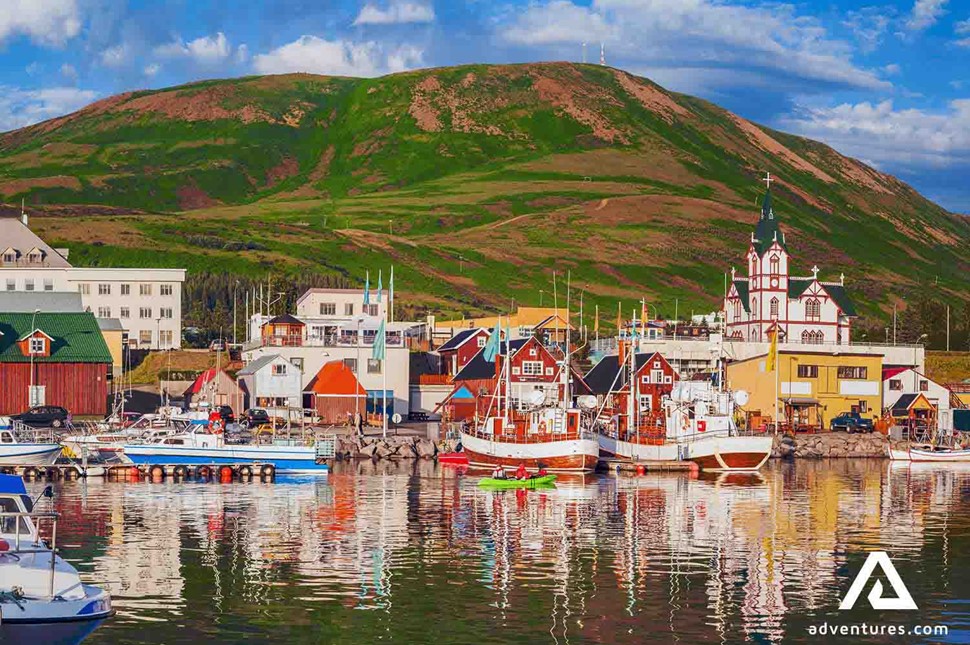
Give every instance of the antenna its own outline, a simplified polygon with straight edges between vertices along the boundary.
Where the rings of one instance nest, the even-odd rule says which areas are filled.
[[[600,63],[601,66],[606,66],[605,49],[605,44],[601,42]]]

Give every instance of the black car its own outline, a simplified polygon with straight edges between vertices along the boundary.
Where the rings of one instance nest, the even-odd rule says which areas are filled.
[[[45,427],[62,428],[70,422],[70,414],[65,408],[58,406],[36,406],[20,414],[11,416],[13,420],[21,422],[28,426],[41,428]]]
[[[832,431],[844,430],[850,433],[862,433],[873,432],[874,425],[872,420],[861,416],[861,414],[854,412],[845,412],[832,419],[830,427]]]
[[[227,405],[218,406],[217,410],[224,425],[224,426],[231,423],[235,423],[236,419],[233,411],[231,407]]]
[[[252,408],[244,413],[240,421],[244,427],[251,428],[270,424],[271,420],[266,410],[261,408]]]

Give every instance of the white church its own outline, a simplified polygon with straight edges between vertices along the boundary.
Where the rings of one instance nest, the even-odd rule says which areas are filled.
[[[851,321],[857,314],[844,286],[844,275],[836,282],[825,282],[818,279],[819,268],[813,267],[811,276],[799,277],[789,274],[789,257],[784,234],[780,230],[772,207],[770,185],[772,180],[769,173],[764,180],[768,186],[757,225],[752,235],[747,255],[747,277],[739,277],[735,268],[731,268],[731,284],[725,299],[726,337],[757,342],[768,341],[777,328],[780,342],[812,344],[849,344]]]

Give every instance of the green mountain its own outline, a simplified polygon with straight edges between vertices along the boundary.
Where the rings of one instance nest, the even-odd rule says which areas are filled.
[[[289,75],[200,82],[164,90],[132,92],[102,100],[75,113],[0,136],[0,197],[15,209],[25,197],[36,229],[52,243],[69,247],[74,263],[185,267],[194,272],[227,272],[254,278],[271,273],[361,284],[365,273],[394,265],[400,299],[448,315],[551,302],[553,273],[570,273],[575,292],[584,288],[586,312],[595,304],[612,313],[622,298],[628,311],[643,296],[667,315],[716,309],[730,266],[741,266],[765,190],[760,177],[771,171],[774,205],[799,272],[806,275],[816,263],[827,280],[845,272],[847,285],[863,313],[880,315],[906,294],[938,294],[941,299],[964,300],[970,286],[970,267],[962,250],[970,239],[970,221],[927,201],[908,185],[816,142],[760,127],[705,101],[667,91],[645,79],[601,66],[554,63],[505,66],[478,65],[417,71],[373,79]]]

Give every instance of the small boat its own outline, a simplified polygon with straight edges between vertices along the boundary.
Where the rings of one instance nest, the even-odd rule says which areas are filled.
[[[326,460],[333,457],[333,442],[325,439],[310,445],[294,440],[277,440],[268,444],[226,444],[223,434],[195,431],[162,437],[153,442],[130,444],[124,444],[124,457],[136,465],[211,465],[253,463],[273,465],[278,473],[326,473],[329,469]]]
[[[113,614],[110,594],[103,589],[82,583],[75,568],[56,554],[56,531],[57,513],[37,513],[20,477],[11,475],[0,475],[0,643],[22,643],[79,642],[105,619]],[[51,521],[51,548],[41,539],[38,522]],[[49,487],[44,491],[47,497],[53,496]]]
[[[0,422],[0,466],[16,465],[21,466],[48,466],[54,464],[61,455],[62,447],[56,443],[40,443],[24,440],[14,431],[14,424],[6,417],[1,417]]]
[[[449,453],[440,453],[437,457],[438,462],[444,465],[467,466],[469,465],[468,455],[463,452],[451,452]]]
[[[950,463],[970,462],[970,449],[964,449],[927,445],[910,446],[908,449],[890,448],[890,458],[895,461]]]
[[[551,474],[550,475],[529,477],[525,479],[507,479],[485,478],[479,481],[479,486],[483,487],[501,489],[528,488],[547,488],[554,487],[554,483],[557,475]]]

